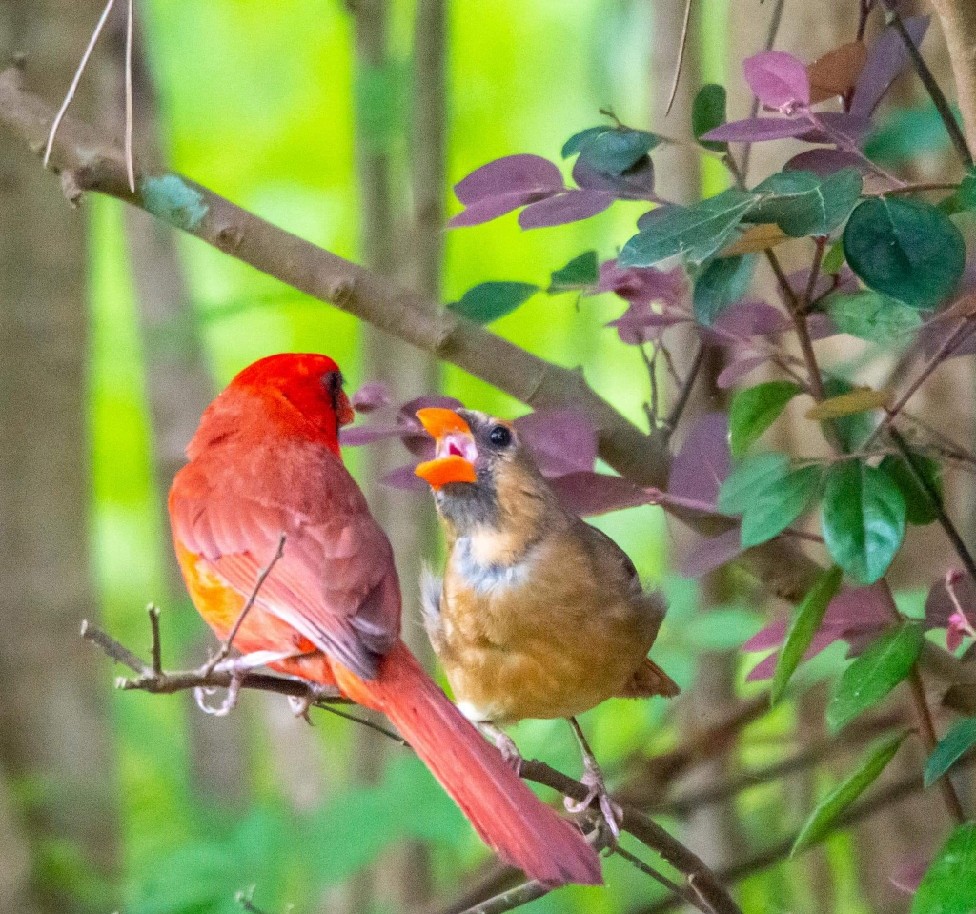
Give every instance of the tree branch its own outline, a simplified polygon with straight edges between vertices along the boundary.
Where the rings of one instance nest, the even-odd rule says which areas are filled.
[[[957,90],[957,96],[962,115],[970,153],[976,146],[976,4],[969,0],[930,0],[940,19],[945,37]]]

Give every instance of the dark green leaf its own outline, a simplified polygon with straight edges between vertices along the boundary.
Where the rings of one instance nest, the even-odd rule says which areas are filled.
[[[933,104],[928,103],[923,107],[908,109],[894,109],[882,125],[868,136],[864,151],[871,160],[887,167],[895,167],[915,162],[924,154],[937,154],[950,149],[949,139],[940,115]]]
[[[906,510],[903,495],[889,475],[880,469],[870,467],[859,460],[845,460],[834,465],[828,472],[823,504],[823,533],[828,553],[853,578],[863,584],[873,583],[884,575],[904,539]]]
[[[459,301],[447,306],[450,310],[480,324],[486,324],[514,311],[522,304],[539,291],[539,287],[533,284],[507,281],[493,281],[479,284],[466,292]]]
[[[733,188],[690,207],[670,206],[644,230],[630,239],[621,251],[618,261],[621,266],[651,266],[671,256],[681,255],[689,262],[700,263],[712,256],[728,242],[744,216],[754,204],[755,198],[750,194]]]
[[[620,127],[607,127],[599,129],[584,131],[571,138],[563,147],[563,156],[578,150],[581,161],[597,171],[609,175],[619,175],[635,165],[650,151],[658,145],[661,140],[654,134],[644,131]]]
[[[839,592],[843,578],[843,570],[835,566],[819,576],[801,604],[787,633],[777,664],[771,687],[771,699],[773,703],[779,701],[790,679],[802,660],[822,622],[829,603]]]
[[[838,816],[874,782],[894,756],[907,735],[907,731],[876,743],[867,751],[858,769],[828,795],[816,808],[804,824],[790,852],[791,857],[825,837]]]
[[[693,133],[703,147],[712,151],[723,152],[727,150],[727,143],[714,141],[700,141],[702,135],[720,126],[726,122],[726,91],[723,86],[716,84],[706,84],[699,91],[694,99],[691,116]]]
[[[919,886],[912,905],[911,914],[972,914],[976,907],[976,823],[969,822],[956,828],[929,867]]]
[[[906,519],[911,524],[924,525],[936,520],[938,515],[932,501],[903,457],[891,455],[885,458],[880,465],[881,469],[888,473],[902,493],[906,506]],[[923,455],[913,454],[913,463],[941,499],[942,493],[941,468],[937,462]]]
[[[863,712],[878,703],[909,675],[923,647],[925,630],[920,622],[906,622],[884,634],[846,668],[827,707],[826,717],[831,730],[837,731]]]
[[[587,251],[568,262],[565,266],[551,274],[551,284],[547,291],[550,294],[588,289],[596,284],[599,279],[599,265],[596,251]]]
[[[755,265],[755,257],[751,255],[741,255],[713,260],[697,278],[694,285],[693,305],[696,318],[702,325],[711,326],[726,307],[743,296],[748,288]]]
[[[928,759],[925,768],[924,780],[926,788],[942,777],[951,767],[960,758],[976,743],[976,718],[970,717],[957,722],[939,743]]]
[[[909,305],[924,309],[935,306],[955,289],[965,266],[965,242],[959,230],[946,215],[927,203],[901,197],[881,197],[864,200],[851,214],[844,232],[845,255],[850,266],[868,287],[899,299]]]
[[[922,324],[922,318],[918,311],[895,299],[881,293],[868,290],[851,294],[839,293],[829,296],[822,306],[842,332],[873,342],[884,344],[893,343],[907,343]]]
[[[733,457],[741,457],[748,449],[770,426],[781,413],[788,402],[802,391],[801,387],[793,382],[783,381],[770,381],[736,392],[730,407],[729,420],[730,449]]]
[[[819,177],[809,172],[791,171],[773,174],[753,190],[760,198],[755,207],[748,213],[747,221],[777,224],[785,234],[795,237],[810,235],[826,235],[841,225],[851,212],[859,199],[863,182],[860,173],[854,169],[844,169],[825,177]]]
[[[562,158],[567,158],[578,153],[583,142],[592,137],[604,132],[608,129],[605,125],[586,129],[575,134],[568,139],[564,144],[561,150],[561,154]]]
[[[781,453],[760,454],[744,460],[728,475],[719,492],[718,508],[723,514],[742,515],[741,543],[746,548],[757,545],[777,535],[804,513],[819,490],[822,475],[819,467],[813,466],[791,471],[788,458]]]

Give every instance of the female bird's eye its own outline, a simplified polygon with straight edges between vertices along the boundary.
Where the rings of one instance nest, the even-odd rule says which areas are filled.
[[[491,429],[488,437],[491,444],[497,447],[506,447],[512,443],[512,433],[508,428],[499,425]]]

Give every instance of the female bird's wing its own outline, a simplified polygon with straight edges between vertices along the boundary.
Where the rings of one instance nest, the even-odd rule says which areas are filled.
[[[178,473],[169,499],[174,538],[185,548],[202,558],[232,589],[249,598],[260,576],[273,560],[284,534],[283,553],[259,589],[255,605],[283,620],[322,651],[365,679],[375,678],[379,659],[392,648],[399,635],[400,595],[390,543],[373,518],[359,488],[338,457],[328,449],[310,441],[278,441],[273,449],[228,443],[241,453],[214,461],[201,454]]]

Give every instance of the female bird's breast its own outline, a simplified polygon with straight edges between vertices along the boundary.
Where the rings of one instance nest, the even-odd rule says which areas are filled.
[[[638,603],[626,600],[607,601],[599,581],[595,580],[585,555],[579,555],[574,543],[552,537],[524,550],[517,558],[506,560],[505,541],[496,533],[493,538],[461,538],[455,542],[445,575],[437,637],[439,656],[462,711],[471,718],[497,721],[574,716],[619,693],[643,661],[651,642]]]

